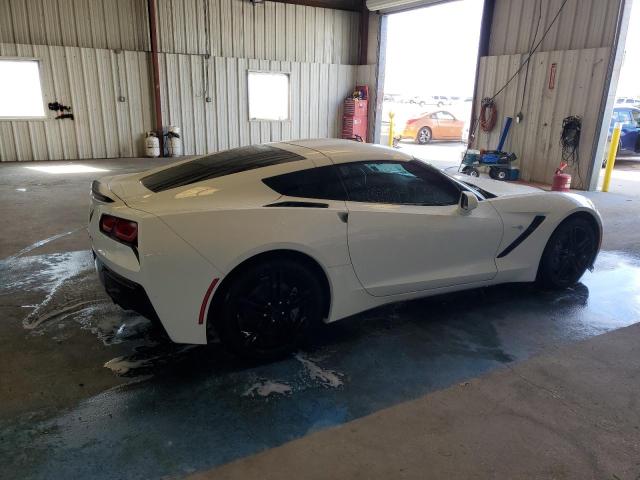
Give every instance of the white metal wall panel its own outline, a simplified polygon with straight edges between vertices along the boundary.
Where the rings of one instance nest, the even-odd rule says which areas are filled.
[[[110,50],[72,47],[0,44],[0,55],[38,58],[40,62],[44,98],[45,104],[56,101],[72,107],[75,120],[55,120],[55,113],[47,110],[48,119],[33,121],[0,121],[0,161],[8,161],[127,157],[143,155],[143,134],[152,128],[152,111],[148,53],[127,51],[117,54]],[[118,102],[118,96],[125,96],[126,102]]]
[[[358,13],[283,3],[267,2],[254,5],[245,0],[158,0],[159,45],[162,52],[185,54],[204,54],[208,51],[215,56],[306,62],[356,64],[358,39]],[[209,22],[205,25],[205,13],[208,9]]]
[[[540,47],[539,51],[572,50],[604,47],[613,45],[618,11],[621,0],[568,0],[562,12]],[[538,16],[538,8],[541,7],[542,14],[537,39],[541,38],[544,31],[559,10],[563,0],[496,0],[494,10],[491,33],[489,52],[491,56],[524,53],[529,50],[534,34]]]
[[[164,124],[181,126],[185,154],[205,153],[253,143],[321,136],[341,136],[342,100],[351,92],[361,67],[356,66],[358,13],[272,2],[255,5],[243,0],[158,0],[158,21],[161,71],[161,93]],[[0,55],[40,58],[45,103],[56,101],[72,106],[75,120],[55,120],[53,112],[47,111],[48,119],[39,121],[0,121],[0,161],[130,157],[143,154],[143,133],[153,128],[153,107],[148,37],[146,0],[0,0]],[[247,69],[291,72],[291,120],[286,122],[250,122],[248,118]]]
[[[358,75],[358,66],[216,57],[206,60],[200,56],[176,54],[160,54],[161,80],[161,94],[163,101],[163,117],[167,125],[175,125],[181,128],[185,155],[199,154],[257,143],[314,137],[339,136],[341,132],[341,114],[342,102],[352,90]],[[284,122],[249,121],[248,110],[247,70],[258,70],[290,73],[291,102],[291,120]],[[212,101],[206,102],[205,84],[207,75],[205,65],[208,69],[209,89]]]
[[[519,75],[496,100],[499,122],[491,133],[477,132],[475,148],[496,149],[504,116],[514,117],[521,110],[525,119],[519,124],[513,124],[504,150],[515,152],[518,156],[521,178],[525,180],[550,184],[555,170],[561,159],[559,140],[563,118],[572,115],[581,116],[583,120],[581,142],[579,151],[580,167],[571,169],[573,188],[584,188],[589,164],[592,158],[593,140],[599,129],[597,124],[601,94],[605,86],[606,73],[610,52],[610,48],[541,52],[534,55],[531,61],[527,89],[522,104],[522,93],[524,86],[524,74]],[[484,57],[480,59],[477,101],[494,94],[519,67],[526,55],[509,55]],[[555,89],[549,89],[549,73],[552,63],[557,63]]]
[[[148,31],[148,18],[146,0],[1,0],[0,5],[0,43],[48,45],[137,50],[149,50]]]

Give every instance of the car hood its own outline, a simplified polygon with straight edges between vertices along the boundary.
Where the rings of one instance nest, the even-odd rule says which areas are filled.
[[[464,183],[474,185],[496,196],[521,195],[526,194],[543,192],[544,190],[536,187],[520,184],[483,178],[473,177],[462,174],[457,174],[452,176],[457,180]]]

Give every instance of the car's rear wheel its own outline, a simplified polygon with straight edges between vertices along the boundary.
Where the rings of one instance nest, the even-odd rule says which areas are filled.
[[[426,144],[431,142],[432,138],[432,132],[430,128],[428,127],[424,127],[420,129],[416,138],[418,143],[421,144]]]
[[[547,288],[566,288],[576,284],[593,261],[597,251],[598,245],[597,235],[590,223],[583,218],[575,217],[567,219],[557,227],[547,243],[540,262],[538,274],[538,283]]]
[[[235,276],[226,292],[217,324],[217,329],[221,342],[234,353],[243,357],[262,360],[280,357],[296,349],[322,321],[323,313],[323,289],[316,273],[304,264],[291,259],[281,258],[267,260],[250,266]]]

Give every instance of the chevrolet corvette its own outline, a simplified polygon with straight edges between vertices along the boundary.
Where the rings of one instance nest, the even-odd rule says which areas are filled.
[[[544,191],[533,187],[464,176],[451,176],[428,164],[393,149],[345,140],[322,139],[284,142],[242,147],[189,159],[143,172],[102,178],[93,182],[88,230],[100,280],[115,303],[160,322],[173,342],[203,344],[217,339],[238,355],[254,358],[271,358],[294,350],[324,322],[333,322],[383,304],[510,282],[536,282],[546,288],[565,288],[574,285],[594,263],[602,237],[601,219],[592,202],[579,194]]]

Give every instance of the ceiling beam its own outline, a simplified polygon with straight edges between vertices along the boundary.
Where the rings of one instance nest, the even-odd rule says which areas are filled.
[[[360,12],[362,3],[361,0],[270,0],[277,2],[316,7],[349,11]]]

